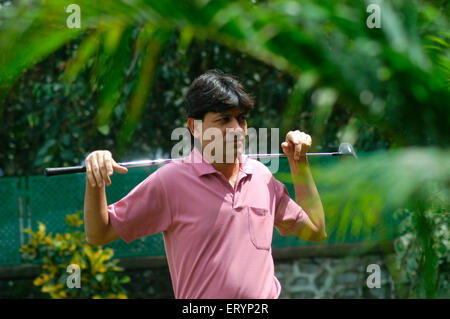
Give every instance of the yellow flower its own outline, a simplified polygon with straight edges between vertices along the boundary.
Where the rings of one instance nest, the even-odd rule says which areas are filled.
[[[61,283],[56,285],[50,284],[44,285],[41,290],[42,292],[46,292],[51,294],[52,298],[55,297],[51,293],[56,294],[58,290],[62,289],[64,285]]]
[[[103,266],[100,267],[96,270],[100,273],[103,273],[107,271],[107,268]]]
[[[80,211],[76,213],[71,215],[67,215],[66,218],[66,223],[71,226],[74,227],[78,227],[82,225],[83,223],[83,222],[80,217],[81,211]]]
[[[37,234],[39,239],[43,239],[45,237],[46,229],[46,225],[41,222],[38,222],[38,230]]]
[[[39,286],[44,284],[48,282],[50,279],[50,277],[46,274],[40,274],[33,282],[33,283],[35,286]]]
[[[53,241],[52,238],[48,237],[45,237],[44,239],[44,243],[50,246],[53,245]]]

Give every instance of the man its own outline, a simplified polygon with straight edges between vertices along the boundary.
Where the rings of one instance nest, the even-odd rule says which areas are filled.
[[[86,237],[90,244],[103,245],[120,238],[129,243],[138,238],[163,232],[166,252],[175,298],[278,298],[282,289],[274,273],[274,266],[271,250],[272,233],[274,225],[282,235],[292,234],[308,241],[323,241],[326,237],[323,208],[305,156],[312,143],[310,136],[299,131],[290,131],[281,145],[288,157],[295,188],[296,201],[291,199],[285,186],[273,176],[265,165],[242,154],[247,130],[246,114],[253,108],[253,100],[236,79],[217,71],[209,71],[194,80],[187,94],[187,123],[194,138],[200,142],[200,148],[194,147],[190,155],[177,162],[166,164],[148,177],[117,203],[107,205],[104,186],[111,185],[110,177],[114,172],[126,173],[127,169],[118,165],[112,158],[110,151],[95,151],[86,157],[86,188],[84,214]],[[216,136],[216,140],[205,138],[211,130],[221,132],[222,136]],[[223,155],[216,154],[218,144],[223,146]],[[204,152],[211,144],[215,143],[214,152]]]

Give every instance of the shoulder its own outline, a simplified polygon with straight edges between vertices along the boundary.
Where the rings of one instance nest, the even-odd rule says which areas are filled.
[[[256,159],[248,158],[247,161],[246,165],[248,165],[252,167],[253,172],[260,175],[271,176],[272,176],[272,174],[269,168],[264,164]]]
[[[257,176],[256,180],[260,181],[264,181],[267,185],[269,185],[276,191],[283,191],[284,183],[283,183],[275,177],[270,169],[266,165],[259,161],[254,159],[248,159],[248,163],[250,163],[253,168],[253,175]]]
[[[191,175],[192,175],[192,168],[189,164],[178,161],[174,161],[169,163],[165,164],[157,169],[156,171],[152,173],[159,181],[161,183],[165,185],[169,185],[173,182],[179,182],[184,179]]]
[[[274,178],[272,173],[268,167],[266,165],[259,161],[255,159],[250,159],[250,157],[247,161],[246,166],[250,167],[253,175],[258,177],[258,180],[262,179],[263,181],[267,183],[271,183],[271,180]]]

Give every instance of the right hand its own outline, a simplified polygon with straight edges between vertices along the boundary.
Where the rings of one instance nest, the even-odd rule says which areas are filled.
[[[111,184],[110,176],[112,175],[114,171],[123,174],[128,172],[128,168],[118,165],[113,159],[110,151],[104,150],[99,150],[90,153],[87,157],[85,161],[86,173],[86,177],[89,184],[93,187],[104,187],[104,185],[110,186]]]

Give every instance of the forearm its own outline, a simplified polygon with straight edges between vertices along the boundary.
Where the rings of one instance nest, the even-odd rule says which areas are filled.
[[[94,244],[99,243],[108,231],[109,225],[109,219],[107,209],[107,203],[105,191],[105,186],[101,187],[92,187],[86,180],[86,186],[84,206],[84,224],[86,237],[89,242]]]
[[[294,159],[289,159],[289,163],[294,185],[296,202],[301,206],[308,215],[311,221],[321,232],[325,232],[325,221],[324,212],[318,191],[311,173],[307,158],[304,156],[298,161],[294,161]]]

